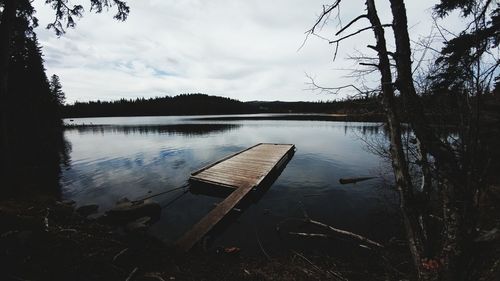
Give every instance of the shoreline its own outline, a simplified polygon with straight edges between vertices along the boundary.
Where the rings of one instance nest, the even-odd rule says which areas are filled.
[[[9,280],[72,280],[76,278],[83,280],[264,280],[324,280],[339,277],[343,280],[365,280],[387,277],[390,269],[387,264],[379,259],[379,252],[353,245],[352,251],[328,256],[312,250],[305,252],[290,249],[289,253],[284,255],[263,255],[258,258],[245,256],[236,252],[228,252],[223,249],[213,252],[198,248],[188,253],[183,254],[144,231],[125,232],[94,219],[89,219],[78,214],[71,203],[49,200],[11,200],[0,201],[0,218],[2,222],[0,241],[0,260],[7,266],[2,274]],[[397,261],[407,258],[406,246],[395,243],[386,245],[392,252],[390,258],[392,263],[405,273],[393,272],[389,274],[392,280],[407,278],[411,269],[406,266],[397,266]]]
[[[186,118],[181,121],[220,121],[271,120],[294,121],[320,121],[343,122],[371,122],[376,123],[385,122],[385,118],[383,114],[334,114],[312,113],[302,113],[298,114],[294,113],[290,114],[286,113],[257,113],[255,114],[239,114],[215,115],[167,115],[137,116],[106,116],[86,117],[64,118],[72,123],[74,119],[113,118],[126,118],[161,117],[173,117]],[[110,125],[108,124],[74,124],[65,122],[64,127],[67,128],[86,126],[97,126]],[[152,124],[155,125],[170,125],[168,124]]]
[[[272,115],[265,116],[260,115],[250,116],[234,116],[230,115],[213,117],[204,117],[194,118],[191,120],[223,121],[255,120],[272,120],[295,121],[328,121],[361,122],[384,122],[385,118],[383,114],[339,114],[325,114],[311,113],[309,114],[294,114]]]

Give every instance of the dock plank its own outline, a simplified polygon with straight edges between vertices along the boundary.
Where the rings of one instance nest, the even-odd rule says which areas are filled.
[[[247,193],[255,187],[258,187],[261,183],[273,170],[277,170],[288,159],[296,147],[292,144],[277,144],[261,143],[226,157],[193,173],[190,178],[191,182],[209,183],[213,185],[234,188],[234,191],[197,223],[176,242],[176,247],[182,251],[188,251],[243,199]]]

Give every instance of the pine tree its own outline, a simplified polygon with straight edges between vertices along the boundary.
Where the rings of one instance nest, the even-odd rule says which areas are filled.
[[[55,74],[53,74],[50,79],[50,89],[52,96],[56,103],[60,106],[64,105],[65,101],[65,94],[62,90],[62,85],[61,85],[59,76]]]

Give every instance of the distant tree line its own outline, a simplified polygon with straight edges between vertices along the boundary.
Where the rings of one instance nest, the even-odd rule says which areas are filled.
[[[200,94],[185,94],[172,97],[167,96],[165,97],[151,98],[147,99],[143,98],[131,99],[122,99],[115,101],[102,101],[76,102],[72,105],[68,105],[64,107],[64,117],[89,117],[112,116],[133,116],[156,115],[178,115],[201,114],[216,114],[219,112],[227,114],[243,113],[247,113],[251,111],[250,107],[239,101],[227,98],[211,96]]]
[[[150,116],[173,115],[204,115],[227,114],[272,113],[351,113],[355,114],[379,112],[378,102],[370,99],[360,99],[337,101],[315,102],[293,102],[271,101],[273,102],[260,101],[242,102],[234,99],[197,93],[192,94],[183,94],[171,97],[170,96],[153,98],[122,99],[115,101],[101,101],[77,102],[71,105],[66,105],[63,110],[63,116],[68,118],[75,117],[129,116]]]
[[[299,101],[295,102],[273,101],[254,101],[244,102],[228,98],[197,93],[151,98],[122,99],[114,101],[99,101],[77,102],[63,107],[61,115],[65,118],[125,116],[154,116],[189,115],[217,115],[240,114],[271,113],[313,113],[346,114],[356,116],[378,116],[384,113],[380,101],[376,96],[356,98],[347,98],[340,100],[311,102]],[[457,112],[458,108],[454,102],[455,98],[450,92],[442,92],[438,94],[430,92],[422,96],[422,102],[425,106],[425,112],[433,124],[447,127],[454,126],[459,126],[460,122]],[[498,91],[497,87],[493,92],[484,95],[482,100],[483,110],[493,111],[498,109],[495,96]],[[399,109],[398,113],[403,121],[408,119],[407,113],[400,97],[395,97],[395,103]],[[360,120],[378,120],[381,118],[369,118]],[[56,91],[52,95],[57,98],[60,94]],[[64,103],[64,93],[59,103]]]

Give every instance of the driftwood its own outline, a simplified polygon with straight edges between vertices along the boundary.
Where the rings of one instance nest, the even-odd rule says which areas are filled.
[[[381,248],[385,247],[383,245],[370,239],[355,233],[341,229],[335,228],[331,226],[318,221],[312,220],[308,218],[287,218],[277,224],[276,229],[279,233],[281,229],[281,225],[285,222],[290,221],[299,221],[310,224],[314,225],[319,226],[337,234],[351,238],[359,241],[365,244]],[[289,234],[297,236],[307,237],[332,238],[332,236],[325,234],[314,233],[296,232],[289,232]]]
[[[326,234],[320,233],[315,233],[297,232],[288,232],[288,234],[296,236],[309,237],[313,238],[317,237],[322,238],[331,238],[331,236]]]
[[[126,279],[124,280],[127,281],[131,281],[134,277],[134,276],[138,270],[138,267],[135,267],[130,273]]]
[[[308,218],[301,219],[299,218],[289,218],[279,223],[276,228],[279,233],[280,229],[280,226],[282,222],[293,220],[297,220],[306,223],[318,226],[326,229],[337,234],[351,238],[359,241],[365,244],[378,247],[379,248],[383,248],[383,245],[370,239],[355,233],[341,229],[335,228],[331,226],[318,221],[312,220]],[[327,234],[314,233],[298,232],[287,232],[291,235],[306,237],[313,238],[332,238],[332,236]]]
[[[75,233],[78,231],[75,229],[68,229],[70,228],[65,229],[67,228],[63,229],[62,228],[58,230],[60,231],[58,232],[69,233]]]
[[[311,224],[326,228],[327,229],[333,232],[359,240],[367,244],[369,244],[378,247],[383,248],[384,246],[372,240],[358,234],[344,230],[336,228],[333,227],[318,221],[313,221],[315,220],[308,219],[307,222]]]
[[[383,245],[370,239],[355,233],[346,230],[335,228],[331,226],[321,222],[317,221],[311,219],[308,214],[304,207],[302,202],[299,202],[299,206],[301,207],[304,217],[305,218],[288,218],[282,221],[277,224],[276,229],[279,233],[281,228],[281,224],[287,221],[302,221],[302,222],[318,226],[326,229],[337,234],[351,238],[359,241],[365,244],[378,247],[379,248],[383,248]],[[330,236],[326,234],[311,233],[299,232],[289,232],[289,234],[294,235],[306,237],[313,237],[330,238]]]
[[[112,261],[114,262],[122,255],[129,250],[127,249],[129,248],[125,248],[122,250],[113,257]]]
[[[359,177],[355,178],[340,178],[339,181],[342,184],[347,184],[356,183],[362,181],[364,181],[376,178],[377,177]]]

